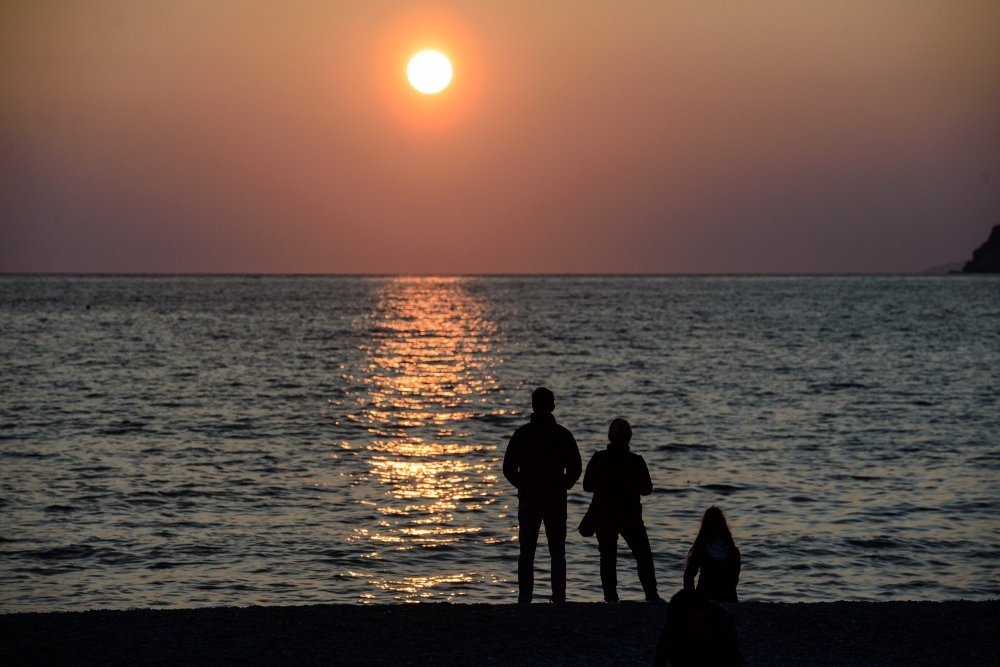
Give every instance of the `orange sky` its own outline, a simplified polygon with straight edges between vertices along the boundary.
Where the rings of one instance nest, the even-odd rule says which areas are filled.
[[[10,1],[0,4],[0,271],[392,273],[615,272],[849,272],[916,271],[944,262],[967,259],[1000,217],[1000,6],[995,0],[842,2],[605,2],[582,0],[424,3],[248,0]],[[421,96],[405,84],[406,59],[427,46],[447,52],[455,64],[454,84],[438,97]]]

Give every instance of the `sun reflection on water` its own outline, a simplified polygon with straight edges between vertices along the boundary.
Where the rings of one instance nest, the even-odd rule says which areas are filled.
[[[369,467],[366,479],[354,481],[376,488],[373,524],[354,529],[353,541],[367,541],[380,560],[392,554],[436,557],[441,574],[432,576],[402,576],[387,569],[368,573],[369,583],[382,593],[361,595],[360,602],[370,601],[384,594],[406,601],[431,597],[452,598],[477,575],[469,571],[460,551],[462,540],[483,539],[485,509],[494,503],[498,455],[496,442],[471,441],[461,427],[461,422],[493,415],[491,394],[500,390],[493,370],[501,361],[491,352],[496,330],[483,300],[470,293],[464,280],[457,278],[397,278],[382,284],[368,324],[370,337],[363,347],[369,361],[361,380],[367,388],[367,403],[349,417],[372,436],[366,443],[345,444],[346,448],[360,447]],[[487,542],[499,541],[496,536],[486,535]]]

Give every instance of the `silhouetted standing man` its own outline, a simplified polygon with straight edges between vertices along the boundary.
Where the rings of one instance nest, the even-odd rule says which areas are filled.
[[[557,423],[552,413],[554,409],[554,394],[547,388],[539,387],[532,394],[532,413],[529,423],[517,429],[509,441],[503,464],[503,476],[517,488],[520,555],[518,565],[519,603],[531,603],[534,583],[533,567],[540,526],[544,522],[551,562],[552,602],[565,602],[566,592],[566,566],[565,549],[567,514],[567,492],[581,476],[582,462],[578,446],[570,431]]]

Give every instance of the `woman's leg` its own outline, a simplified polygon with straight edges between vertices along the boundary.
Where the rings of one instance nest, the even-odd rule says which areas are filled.
[[[653,559],[646,529],[643,522],[639,520],[638,522],[631,523],[622,529],[621,533],[636,560],[639,578],[647,600],[659,600],[657,589]]]
[[[618,534],[617,530],[604,530],[598,529],[596,533],[600,554],[600,572],[601,582],[604,593],[605,602],[618,602],[617,585],[617,544]]]

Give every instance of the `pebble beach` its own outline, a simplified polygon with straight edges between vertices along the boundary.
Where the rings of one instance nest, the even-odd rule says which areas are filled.
[[[571,602],[565,605],[455,604],[271,606],[264,607],[0,614],[0,651],[7,665],[72,664],[172,664],[425,665],[429,664],[544,665],[651,665],[667,605],[626,602],[616,605]],[[874,602],[787,603],[751,602],[726,605],[736,618],[741,649],[749,665],[1000,665],[1000,601],[976,602]]]

